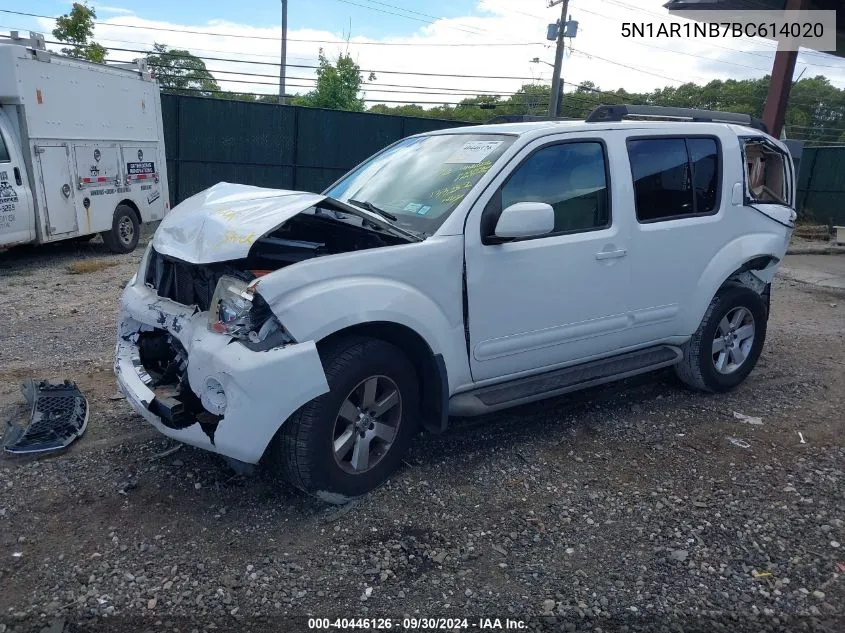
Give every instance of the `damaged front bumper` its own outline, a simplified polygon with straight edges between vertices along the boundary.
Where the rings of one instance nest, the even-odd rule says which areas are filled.
[[[162,433],[176,440],[251,464],[257,463],[280,426],[300,407],[329,390],[321,362],[314,342],[296,343],[264,351],[253,351],[230,337],[210,331],[207,326],[207,313],[158,297],[155,290],[134,279],[123,292],[114,364],[119,388],[136,411]],[[139,343],[141,337],[157,333],[168,334],[179,343],[181,362],[186,365],[184,377],[192,393],[181,393],[171,385],[158,385],[144,364]]]

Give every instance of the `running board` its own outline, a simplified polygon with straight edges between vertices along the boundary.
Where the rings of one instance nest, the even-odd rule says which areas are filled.
[[[629,377],[676,364],[683,358],[682,351],[676,347],[666,345],[625,353],[620,355],[521,378],[455,395],[450,399],[449,406],[450,415],[470,417],[579,390]]]

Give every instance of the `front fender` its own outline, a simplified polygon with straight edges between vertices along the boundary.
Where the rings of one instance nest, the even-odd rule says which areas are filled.
[[[336,332],[355,325],[377,322],[390,322],[408,327],[424,339],[434,354],[441,354],[448,368],[458,367],[464,344],[463,320],[452,318],[433,300],[411,285],[392,279],[370,276],[350,276],[319,281],[291,291],[273,299],[270,307],[296,341],[319,341]]]
[[[689,310],[685,311],[686,316],[681,325],[684,334],[690,334],[696,331],[712,299],[724,282],[747,262],[761,256],[773,256],[778,262],[766,268],[764,274],[755,271],[763,282],[770,282],[776,271],[780,261],[786,253],[789,237],[776,233],[755,233],[741,236],[726,244],[712,259],[700,277]]]

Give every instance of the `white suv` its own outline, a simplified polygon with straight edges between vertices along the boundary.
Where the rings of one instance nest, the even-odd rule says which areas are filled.
[[[165,218],[123,294],[114,365],[120,388],[137,411],[166,436],[254,465],[266,456],[296,486],[332,503],[367,493],[389,478],[419,428],[442,433],[450,415],[474,416],[671,365],[691,388],[719,392],[738,386],[755,366],[765,340],[770,282],[786,250],[795,218],[795,172],[787,148],[746,115],[605,105],[584,121],[547,121],[449,129],[401,139],[352,170],[321,195],[221,183],[181,203]]]

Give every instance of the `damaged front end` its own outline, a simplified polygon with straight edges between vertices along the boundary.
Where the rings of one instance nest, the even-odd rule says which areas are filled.
[[[165,435],[245,463],[256,464],[281,424],[301,406],[329,390],[314,341],[295,341],[260,294],[260,278],[293,264],[316,257],[408,243],[413,241],[360,215],[348,215],[321,196],[277,191],[275,197],[257,188],[217,185],[182,209],[178,207],[163,221],[134,278],[124,289],[115,356],[115,370],[120,388],[135,410]]]

